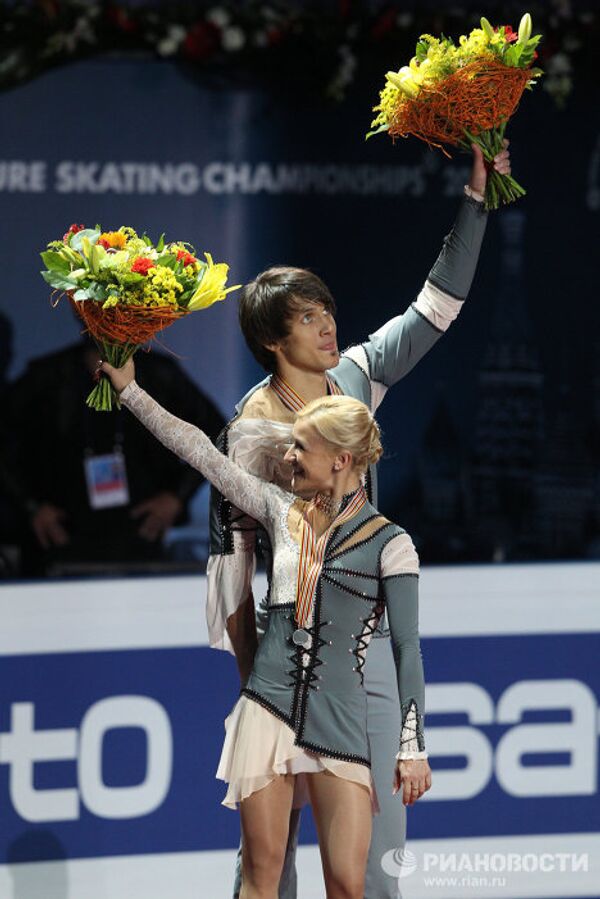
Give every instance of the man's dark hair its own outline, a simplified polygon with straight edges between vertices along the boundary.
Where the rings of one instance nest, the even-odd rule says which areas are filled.
[[[243,289],[239,303],[239,319],[241,328],[248,346],[258,363],[269,372],[276,372],[276,358],[273,352],[267,349],[266,345],[276,343],[288,336],[290,329],[290,322],[294,312],[299,310],[304,302],[319,304],[326,308],[334,316],[336,312],[335,302],[328,288],[318,276],[304,269],[283,266],[271,268],[261,273]]]

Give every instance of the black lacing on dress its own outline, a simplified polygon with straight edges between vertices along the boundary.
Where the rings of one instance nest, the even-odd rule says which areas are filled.
[[[361,683],[361,687],[364,683],[364,666],[366,659],[366,654],[370,640],[377,628],[384,607],[381,603],[374,607],[367,618],[360,618],[363,623],[363,628],[360,633],[356,636],[356,644],[353,653],[357,661],[355,671],[360,675]]]
[[[419,712],[416,700],[412,699],[407,703],[401,704],[401,708],[402,724],[399,749],[408,751],[408,746],[415,738],[417,742],[418,751],[424,751],[425,747],[423,729],[423,719]],[[407,720],[413,711],[414,715],[415,727]]]
[[[321,622],[309,626],[305,626],[301,629],[310,634],[312,642],[310,648],[306,649],[293,643],[292,636],[288,637],[288,643],[294,647],[294,653],[287,658],[292,662],[294,667],[286,672],[292,679],[287,685],[288,687],[301,685],[313,689],[319,689],[314,683],[321,678],[315,673],[315,669],[322,665],[323,661],[317,655],[322,646],[327,645],[328,641],[321,638],[319,632],[322,627],[327,626],[330,622]],[[304,665],[302,660],[305,653],[309,653],[310,659],[308,664]],[[307,672],[303,676],[302,672]]]

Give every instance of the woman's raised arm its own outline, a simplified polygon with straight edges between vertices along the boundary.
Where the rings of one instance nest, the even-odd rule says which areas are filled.
[[[275,502],[278,506],[284,493],[276,487],[248,473],[217,449],[203,431],[169,413],[140,387],[134,380],[135,372],[131,359],[122,369],[115,369],[104,361],[99,368],[111,378],[113,385],[120,395],[120,400],[160,442],[194,468],[202,473],[222,494],[239,508],[263,524],[267,524],[273,516],[272,507]]]

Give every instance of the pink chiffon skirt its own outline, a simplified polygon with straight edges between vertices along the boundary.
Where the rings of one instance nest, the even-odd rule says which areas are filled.
[[[216,776],[227,783],[228,789],[222,804],[233,809],[237,808],[239,803],[255,792],[264,788],[278,776],[284,774],[297,774],[293,806],[297,809],[308,802],[308,789],[305,774],[326,772],[356,783],[369,791],[373,813],[379,812],[376,793],[370,769],[363,764],[333,759],[295,745],[294,732],[287,724],[249,697],[241,695],[225,722],[226,735]]]

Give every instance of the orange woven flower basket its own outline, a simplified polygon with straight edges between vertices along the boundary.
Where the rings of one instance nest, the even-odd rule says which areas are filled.
[[[446,78],[435,87],[422,86],[417,99],[403,97],[390,124],[389,133],[392,137],[403,137],[414,136],[449,155],[442,145],[446,144],[457,146],[465,143],[465,130],[474,135],[499,126],[511,117],[518,105],[531,74],[528,69],[507,66],[492,57],[488,60],[476,60]]]
[[[169,306],[152,307],[119,305],[106,309],[102,309],[102,303],[90,300],[76,301],[69,295],[70,303],[84,323],[87,330],[98,342],[141,345],[151,340],[156,334],[187,314],[186,310]]]

